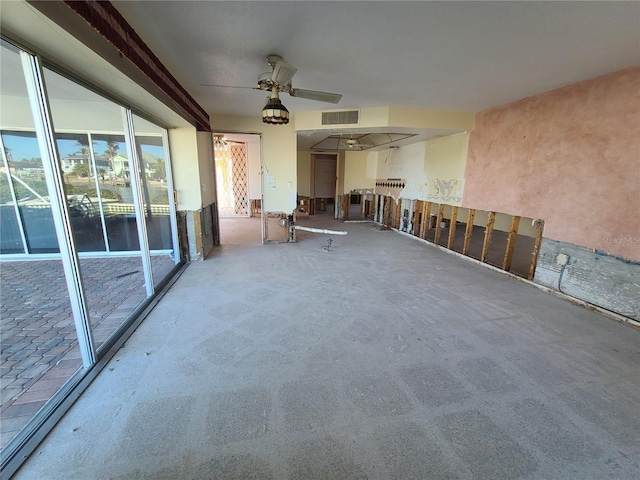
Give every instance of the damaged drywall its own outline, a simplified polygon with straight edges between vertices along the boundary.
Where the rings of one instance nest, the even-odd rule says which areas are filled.
[[[219,245],[220,241],[219,234],[219,227],[217,223],[218,216],[215,203],[199,210],[193,211],[185,211],[180,213],[184,220],[186,227],[187,240],[190,260],[200,260],[206,258],[215,245]]]
[[[592,250],[564,242],[546,239],[542,241],[534,282],[557,291],[638,321],[640,321],[640,262],[632,261],[596,250]]]
[[[430,180],[429,184],[427,200],[455,205],[460,205],[464,188],[464,178],[434,178]]]

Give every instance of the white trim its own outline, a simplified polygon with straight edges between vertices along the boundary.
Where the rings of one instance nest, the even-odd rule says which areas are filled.
[[[139,243],[143,267],[147,297],[151,297],[154,293],[154,287],[148,239],[144,211],[144,204],[142,194],[142,184],[144,173],[142,169],[138,152],[139,145],[136,141],[133,119],[133,115],[130,109],[121,106],[125,133],[125,141],[129,155],[128,161],[135,213],[136,213]]]
[[[168,201],[169,205],[170,221],[172,235],[173,255],[175,264],[180,263],[180,256],[179,239],[177,227],[177,217],[173,182],[168,133],[166,129],[163,128],[162,137],[165,165],[165,178],[167,186]]]
[[[50,198],[52,214],[72,310],[84,368],[87,369],[95,363],[96,359],[93,337],[89,318],[85,292],[76,249],[74,244],[64,185],[56,142],[51,114],[47,100],[42,64],[39,59],[21,50],[20,54],[38,141],[42,158],[42,163]]]

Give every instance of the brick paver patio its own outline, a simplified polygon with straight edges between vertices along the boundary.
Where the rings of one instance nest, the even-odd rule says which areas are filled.
[[[79,347],[61,260],[32,260],[28,261],[4,262],[0,264],[0,345],[0,444],[3,449],[32,417],[82,365]],[[146,297],[141,257],[84,258],[80,261],[95,346],[99,347],[124,320]],[[169,256],[152,256],[154,282],[165,277],[175,265]]]

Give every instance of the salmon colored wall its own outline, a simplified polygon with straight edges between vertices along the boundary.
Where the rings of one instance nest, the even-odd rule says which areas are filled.
[[[544,219],[544,237],[578,245],[640,261],[640,65],[620,71],[481,112],[476,117],[475,128],[471,134],[465,173],[465,186],[462,206]]]

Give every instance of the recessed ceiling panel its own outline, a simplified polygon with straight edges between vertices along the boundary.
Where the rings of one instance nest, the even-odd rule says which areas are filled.
[[[362,133],[345,135],[343,134],[335,134],[329,136],[311,147],[314,150],[347,150],[360,151],[378,147],[409,138],[416,135],[412,133],[377,133]]]

